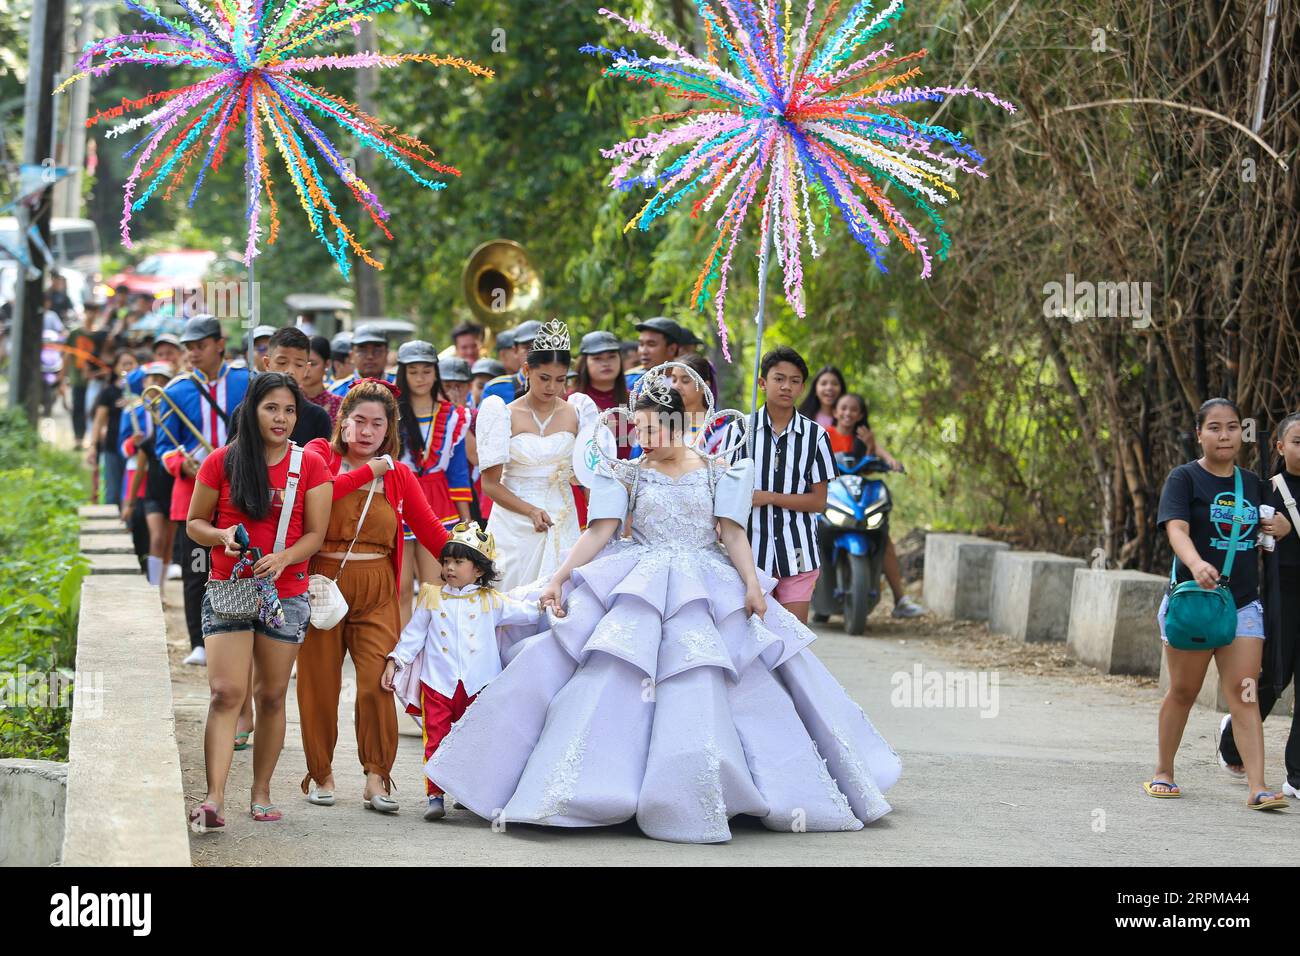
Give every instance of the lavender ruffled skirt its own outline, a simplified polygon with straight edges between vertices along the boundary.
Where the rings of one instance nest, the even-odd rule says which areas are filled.
[[[721,547],[675,551],[619,541],[574,573],[565,593],[567,616],[551,619],[552,627],[506,646],[507,667],[479,696],[425,766],[428,776],[470,810],[494,822],[578,827],[616,824],[634,818],[644,833],[658,839],[696,844],[729,840],[729,817],[752,814],[770,829],[785,831],[857,830],[890,810],[883,794],[901,775],[900,759],[822,663],[807,649],[815,635],[769,596],[775,581],[759,572],[769,605],[762,621],[745,614],[743,582]]]

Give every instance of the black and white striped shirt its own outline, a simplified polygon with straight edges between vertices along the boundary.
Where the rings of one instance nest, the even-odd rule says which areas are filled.
[[[752,446],[755,459],[755,489],[781,494],[806,494],[818,483],[829,481],[835,474],[834,458],[828,437],[823,427],[796,411],[783,432],[775,435],[765,406],[749,416],[749,426],[753,433]],[[816,515],[811,512],[798,512],[770,505],[752,509],[747,531],[757,567],[776,577],[786,577],[818,569],[820,560],[815,530]],[[743,447],[733,454],[733,462],[749,457],[748,448]]]

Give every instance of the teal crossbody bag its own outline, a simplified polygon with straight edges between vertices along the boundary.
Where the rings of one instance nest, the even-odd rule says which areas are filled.
[[[1235,640],[1237,625],[1237,610],[1228,583],[1234,562],[1241,529],[1242,485],[1240,469],[1234,466],[1235,500],[1232,518],[1232,532],[1228,539],[1228,548],[1218,585],[1212,589],[1204,589],[1194,580],[1179,583],[1176,578],[1177,556],[1173,559],[1170,582],[1171,586],[1165,617],[1165,635],[1171,647],[1182,650],[1207,650],[1225,646]]]

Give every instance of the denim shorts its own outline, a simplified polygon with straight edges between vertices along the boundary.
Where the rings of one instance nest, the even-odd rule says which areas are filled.
[[[294,644],[303,644],[310,618],[310,605],[306,594],[281,599],[285,620],[284,626],[277,630],[268,629],[261,621],[250,622],[228,621],[217,616],[212,608],[209,595],[205,591],[201,611],[201,629],[204,637],[226,633],[251,631],[273,640]]]
[[[1265,639],[1262,604],[1258,599],[1237,610],[1237,637],[1254,638],[1261,640]],[[1157,613],[1157,618],[1162,642],[1168,644],[1164,623],[1169,598],[1167,593],[1162,601]]]

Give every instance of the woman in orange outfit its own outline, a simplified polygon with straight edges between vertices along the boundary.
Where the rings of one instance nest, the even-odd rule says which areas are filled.
[[[397,742],[396,714],[390,698],[379,687],[387,656],[397,644],[400,630],[399,589],[402,562],[404,521],[420,544],[437,555],[449,537],[432,510],[416,476],[406,465],[391,462],[398,449],[398,406],[394,385],[374,379],[357,383],[344,397],[332,440],[316,439],[306,447],[324,459],[334,480],[333,505],[324,543],[312,562],[311,572],[335,579],[350,608],[342,621],[326,631],[311,627],[298,660],[297,690],[307,774],[301,785],[313,805],[334,804],[333,755],[338,733],[337,716],[344,653],[351,655],[356,672],[356,699],[354,714],[358,754],[366,776],[364,806],[383,812],[396,812],[398,805],[390,795]]]

